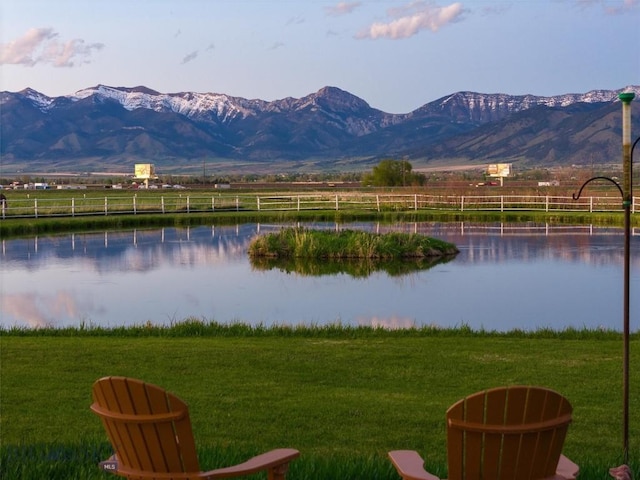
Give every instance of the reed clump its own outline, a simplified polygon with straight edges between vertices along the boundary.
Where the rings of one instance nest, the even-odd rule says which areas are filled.
[[[399,233],[395,232],[382,234],[351,230],[329,231],[315,230],[302,227],[294,227],[255,237],[249,245],[248,253],[251,258],[302,258],[335,260],[352,259],[369,259],[392,260],[447,256],[458,254],[458,248],[450,243],[420,234]]]

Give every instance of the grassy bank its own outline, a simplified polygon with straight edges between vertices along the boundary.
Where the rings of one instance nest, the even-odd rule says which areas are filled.
[[[566,225],[589,225],[622,227],[624,219],[622,213],[594,213],[568,212],[562,214],[539,212],[477,212],[429,211],[388,212],[358,211],[328,211],[236,212],[232,211],[201,213],[118,215],[104,215],[73,217],[6,219],[0,220],[0,237],[5,238],[71,232],[99,231],[109,229],[176,227],[208,225],[230,225],[257,222],[284,222],[325,221],[341,223],[360,221],[403,222],[425,222],[429,221],[446,222],[533,222]],[[632,218],[632,226],[640,227],[640,214],[634,214]]]
[[[91,383],[103,375],[128,375],[161,385],[188,401],[197,441],[201,450],[203,467],[210,468],[268,448],[285,445],[300,449],[303,455],[291,466],[290,479],[397,479],[386,459],[385,451],[398,448],[418,449],[425,457],[428,469],[444,476],[446,455],[444,412],[454,401],[474,391],[499,385],[534,384],[550,387],[568,396],[575,409],[564,452],[582,467],[581,479],[608,479],[607,468],[621,464],[621,337],[618,333],[575,330],[501,333],[432,329],[388,331],[380,329],[333,326],[310,328],[228,326],[191,321],[168,327],[143,326],[117,329],[0,330],[2,478],[110,478],[95,469],[95,462],[111,453],[101,426],[89,410]],[[632,389],[630,435],[635,476],[640,474],[637,440],[640,436],[640,391]],[[640,385],[640,357],[631,357],[631,385]],[[634,333],[631,343],[632,352],[640,348],[640,336]]]

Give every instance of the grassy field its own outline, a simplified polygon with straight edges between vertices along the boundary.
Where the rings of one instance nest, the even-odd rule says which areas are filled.
[[[99,421],[89,410],[92,382],[105,375],[133,376],[163,386],[188,402],[204,468],[213,468],[272,447],[297,447],[303,455],[292,464],[288,479],[398,479],[385,457],[388,449],[415,448],[425,456],[428,471],[445,476],[445,410],[459,398],[478,390],[501,385],[534,384],[555,389],[568,397],[574,406],[574,419],[563,451],[582,467],[581,479],[609,479],[608,468],[622,463],[622,341],[619,333],[586,331],[550,331],[497,333],[430,329],[394,331],[334,326],[307,328],[225,326],[192,320],[169,327],[144,326],[116,329],[0,330],[1,479],[109,478],[94,466],[111,451]],[[640,390],[631,390],[630,454],[636,478],[640,473]],[[631,358],[631,385],[640,385],[640,356]],[[632,335],[631,351],[638,352],[640,333]]]

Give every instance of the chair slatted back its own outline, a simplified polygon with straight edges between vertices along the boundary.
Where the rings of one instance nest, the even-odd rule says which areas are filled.
[[[446,415],[447,421],[448,480],[494,479],[499,480],[539,480],[554,476],[571,418],[572,408],[568,400],[558,393],[544,388],[524,386],[498,388],[476,393],[457,402],[449,408]]]
[[[144,472],[171,473],[199,472],[199,465],[187,405],[177,397],[161,388],[138,380],[122,377],[106,377],[94,382],[92,411],[99,415],[118,458],[119,469],[123,474],[144,476]]]

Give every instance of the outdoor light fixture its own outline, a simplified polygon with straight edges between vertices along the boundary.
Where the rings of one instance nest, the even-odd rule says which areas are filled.
[[[635,92],[621,92],[618,97],[622,104],[622,129],[623,177],[622,188],[617,182],[610,178],[601,176],[591,178],[582,185],[577,195],[573,195],[574,200],[579,199],[582,191],[586,185],[592,181],[600,179],[609,181],[617,187],[622,197],[624,213],[624,262],[623,325],[623,462],[628,465],[629,457],[629,349],[630,327],[630,314],[629,310],[630,300],[630,247],[631,225],[631,210],[633,201],[632,180],[633,150],[640,140],[640,136],[631,145],[631,103],[635,96]]]
[[[625,238],[624,243],[624,283],[623,346],[623,453],[624,463],[628,465],[629,437],[629,342],[630,330],[630,314],[629,310],[630,298],[630,241],[631,221],[630,216],[633,199],[632,188],[632,160],[633,149],[640,139],[640,136],[631,146],[631,102],[636,95],[632,92],[623,92],[618,96],[622,104],[623,129],[622,134],[623,158],[623,198]]]

